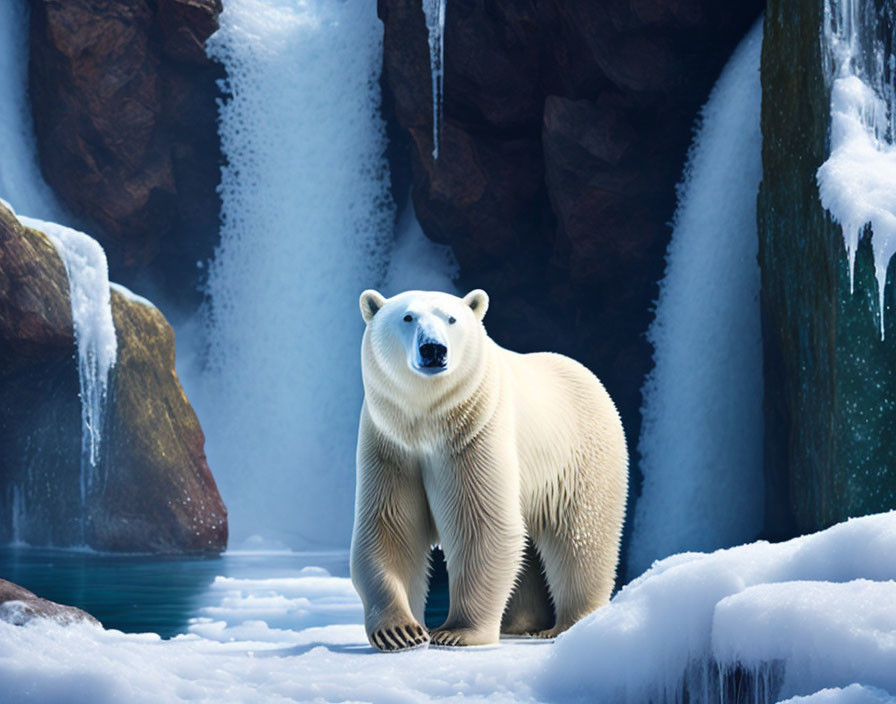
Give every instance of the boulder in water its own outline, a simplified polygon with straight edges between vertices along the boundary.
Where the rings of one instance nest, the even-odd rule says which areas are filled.
[[[174,372],[174,334],[163,315],[152,306],[114,290],[111,301],[119,352],[110,376],[105,426],[96,473],[99,478],[86,492],[81,482],[84,465],[77,357],[65,267],[46,235],[21,226],[11,212],[0,205],[0,541],[59,546],[86,545],[99,550],[168,553],[218,553],[227,547],[227,513],[205,459],[203,432]]]
[[[91,615],[84,611],[75,607],[60,604],[37,596],[32,592],[16,584],[0,578],[0,620],[16,625],[23,625],[35,619],[49,619],[64,626],[76,623],[89,623],[100,627],[100,622]]]

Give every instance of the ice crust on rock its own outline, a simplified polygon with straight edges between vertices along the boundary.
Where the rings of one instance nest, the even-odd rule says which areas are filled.
[[[110,282],[110,288],[120,294],[131,302],[153,308],[156,308],[155,304],[146,298],[136,294],[126,287],[120,284],[114,282]]]
[[[821,202],[834,221],[840,224],[848,257],[851,289],[853,284],[856,250],[866,226],[870,226],[879,300],[879,322],[882,339],[884,335],[884,295],[887,267],[896,249],[896,105],[896,57],[888,54],[882,34],[889,20],[890,31],[894,31],[892,11],[889,17],[880,16],[873,0],[825,0],[824,44],[827,50],[827,75],[831,83],[831,125],[830,156],[816,171]]]
[[[757,259],[756,199],[761,178],[760,85],[759,69],[762,34],[761,19],[743,40],[724,69],[703,110],[682,181],[655,318],[647,334],[654,348],[655,366],[645,382],[642,432],[639,447],[644,482],[633,520],[633,535],[628,554],[629,576],[640,574],[653,560],[684,550],[708,550],[740,543],[757,536],[763,521],[762,412],[762,354],[759,303],[760,275]]]
[[[68,279],[74,330],[78,352],[79,383],[82,415],[82,472],[80,486],[82,504],[97,481],[109,374],[116,361],[117,343],[111,308],[107,260],[102,247],[89,235],[58,224],[23,216],[17,216],[22,224],[45,234],[53,244],[64,263]]]

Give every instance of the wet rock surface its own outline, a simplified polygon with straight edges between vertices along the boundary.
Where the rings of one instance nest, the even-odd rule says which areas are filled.
[[[896,508],[896,446],[892,430],[896,422],[896,321],[891,269],[887,289],[886,338],[880,339],[876,285],[868,231],[858,249],[854,293],[850,293],[847,259],[839,226],[832,223],[820,203],[815,172],[829,155],[830,87],[825,84],[820,36],[823,17],[822,0],[801,0],[796,6],[776,0],[767,9],[762,62],[763,179],[758,203],[759,251],[765,368],[765,457],[767,496],[766,531],[769,537],[786,537],[822,529],[847,518]]]
[[[106,420],[99,464],[94,470],[101,481],[82,496],[82,432],[77,359],[65,268],[50,241],[42,233],[22,227],[11,212],[0,206],[0,485],[0,542],[20,541],[33,545],[73,546],[84,545],[107,551],[175,553],[217,553],[227,548],[227,514],[204,456],[204,435],[179,383],[174,368],[174,333],[158,310],[112,291],[112,310],[118,341],[118,360],[111,372]]]
[[[0,620],[17,625],[23,625],[35,619],[49,619],[63,625],[86,622],[97,626],[101,625],[98,620],[83,610],[44,599],[24,588],[6,580],[0,578]]]
[[[204,40],[216,30],[221,0],[143,0],[125,3],[103,0],[30,0],[31,16],[29,78],[41,167],[46,179],[76,216],[84,218],[108,255],[112,278],[130,284],[140,281],[142,290],[154,290],[185,306],[197,302],[198,261],[208,259],[217,240],[220,204],[216,189],[221,158],[217,132],[216,81],[224,76],[221,68],[205,57]]]
[[[641,385],[652,355],[644,336],[660,278],[678,181],[695,119],[726,59],[759,13],[762,3],[685,0],[681,2],[564,1],[497,3],[480,0],[454,0],[447,5],[445,33],[444,117],[438,160],[433,159],[431,81],[427,33],[419,0],[379,0],[378,9],[385,26],[383,79],[385,110],[392,123],[392,160],[396,194],[411,182],[416,213],[428,237],[451,244],[460,266],[462,288],[484,287],[495,302],[487,320],[490,334],[500,343],[520,351],[552,350],[568,354],[588,365],[603,381],[620,408],[631,449],[637,444]]]

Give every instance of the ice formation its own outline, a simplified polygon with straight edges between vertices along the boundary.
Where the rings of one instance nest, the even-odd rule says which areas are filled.
[[[654,321],[647,335],[654,348],[655,367],[644,385],[643,427],[639,449],[644,482],[634,517],[632,540],[628,556],[630,577],[638,574],[654,560],[679,551],[724,547],[749,540],[757,535],[763,519],[762,420],[762,358],[759,304],[760,275],[757,260],[756,198],[761,177],[760,87],[759,70],[762,28],[757,22],[727,64],[705,106],[685,170]]]
[[[892,7],[879,9],[873,0],[825,0],[824,42],[827,49],[828,76],[831,80],[831,124],[830,157],[818,168],[817,177],[821,202],[841,228],[848,256],[851,288],[853,283],[856,250],[865,227],[870,226],[879,299],[879,322],[882,339],[884,334],[884,295],[887,267],[896,249],[896,103],[896,57],[886,50],[896,36],[896,14]]]
[[[99,478],[98,469],[105,412],[109,371],[116,362],[117,342],[111,308],[107,261],[102,247],[88,235],[64,226],[28,217],[18,216],[23,225],[42,232],[51,240],[64,263],[68,279],[74,329],[78,352],[79,381],[82,416],[82,471],[80,484],[82,505]]]
[[[610,603],[555,640],[504,639],[499,646],[450,650],[430,648],[391,655],[374,654],[364,635],[362,606],[348,579],[331,576],[321,568],[283,569],[270,578],[216,577],[186,634],[166,641],[153,634],[127,634],[80,624],[63,628],[51,621],[34,620],[22,628],[0,621],[0,684],[7,700],[87,702],[229,701],[408,702],[565,702],[767,704],[790,697],[789,704],[883,704],[896,688],[896,561],[880,558],[896,554],[896,512],[851,520],[825,531],[780,544],[755,543],[710,554],[681,554],[664,560],[622,590]]]
[[[433,150],[432,154],[434,159],[438,159],[439,153],[439,141],[442,116],[442,110],[444,82],[444,28],[445,24],[446,0],[422,0],[422,4],[428,35],[432,89]]]
[[[149,300],[136,294],[126,287],[120,284],[112,282],[110,286],[111,289],[117,292],[130,301],[136,303],[153,308],[156,308],[155,304]]]
[[[379,112],[382,29],[374,3],[354,3],[337,0],[229,0],[220,17],[220,30],[208,41],[208,52],[226,66],[230,97],[220,108],[220,133],[227,164],[222,173],[223,223],[220,245],[209,268],[206,349],[199,343],[200,372],[179,361],[179,373],[206,431],[208,459],[229,510],[231,535],[237,542],[256,532],[296,547],[347,546],[352,524],[355,442],[361,397],[359,345],[364,326],[356,303],[362,289],[380,284],[387,270],[395,209],[391,198],[384,126]],[[179,329],[179,343],[188,341],[188,331]]]
[[[880,556],[896,554],[896,511],[847,521],[828,530],[779,544],[759,542],[708,554],[679,554],[659,562],[616,595],[609,606],[594,613],[558,639],[536,692],[555,701],[680,702],[686,688],[693,701],[725,702],[729,683],[753,689],[744,700],[759,704],[791,696],[811,695],[825,688],[845,688],[854,683],[896,693],[896,562]]]

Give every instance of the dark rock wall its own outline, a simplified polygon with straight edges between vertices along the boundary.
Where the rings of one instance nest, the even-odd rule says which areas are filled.
[[[651,363],[651,350],[644,337],[661,273],[678,182],[696,115],[729,55],[761,10],[762,1],[690,0],[675,2],[612,0],[530,0],[505,4],[486,0],[448,0],[445,33],[444,119],[438,160],[433,160],[431,88],[427,34],[420,0],[379,0],[378,9],[385,26],[383,86],[385,110],[392,123],[392,162],[397,196],[411,182],[416,213],[428,237],[451,245],[460,264],[461,288],[485,287],[494,301],[488,317],[489,332],[499,343],[520,351],[551,350],[569,354],[588,365],[604,382],[621,411],[630,447],[634,450],[640,427],[640,388]]]
[[[68,546],[86,544],[99,550],[175,553],[215,553],[227,548],[227,514],[205,459],[203,431],[178,382],[174,369],[174,334],[159,310],[126,299],[113,290],[112,309],[118,343],[118,359],[110,375],[110,392],[98,474],[102,479],[81,504],[81,413],[76,348],[65,267],[49,240],[41,233],[22,227],[10,212],[0,205],[0,544],[17,538],[33,545]]]
[[[221,0],[31,0],[30,87],[41,166],[45,178],[75,215],[85,219],[106,251],[113,278],[189,307],[199,301],[197,261],[209,258],[217,241],[220,204],[216,189],[221,159],[217,131],[216,80],[224,75],[221,68],[207,59],[203,47],[205,39],[216,29]]]
[[[821,529],[849,517],[896,508],[896,327],[891,268],[887,286],[886,339],[881,341],[878,327],[877,292],[868,232],[858,250],[854,294],[850,294],[847,260],[839,226],[833,224],[819,202],[815,173],[829,153],[829,87],[824,83],[821,37],[824,0],[768,1],[762,61],[763,180],[758,201],[759,257],[762,274],[761,297],[765,362],[767,525],[768,537],[783,537]]]

